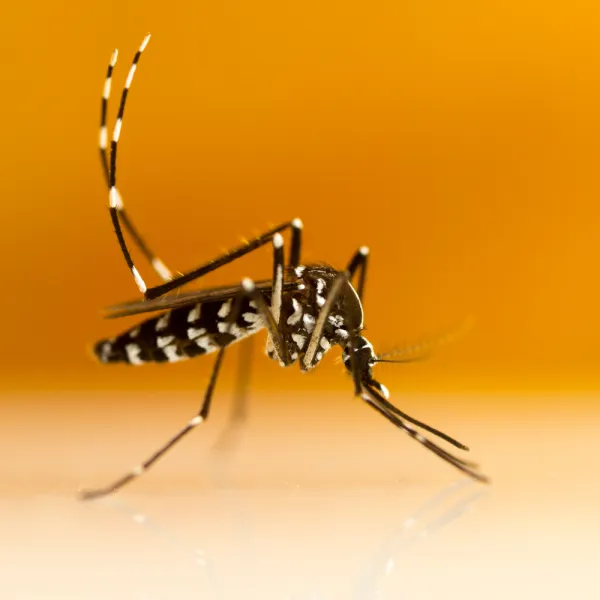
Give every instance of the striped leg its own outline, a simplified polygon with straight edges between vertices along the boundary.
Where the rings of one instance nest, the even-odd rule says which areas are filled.
[[[209,383],[201,409],[179,432],[147,459],[128,473],[106,487],[82,492],[81,498],[85,500],[97,498],[113,493],[140,476],[146,471],[160,458],[194,428],[207,419],[218,374],[220,370],[226,345],[220,345]],[[230,332],[235,336],[236,323],[240,315],[242,307],[242,300],[247,296],[255,302],[258,311],[272,339],[275,350],[285,364],[289,363],[289,358],[286,346],[274,320],[273,315],[262,293],[257,290],[253,281],[247,278],[241,284],[242,290],[235,300],[231,310],[227,317],[226,325],[223,329],[224,338],[229,337]],[[276,250],[283,247],[275,244]]]
[[[286,222],[247,242],[212,260],[165,283],[148,289],[144,295],[147,300],[154,299],[197,279],[215,270],[236,260],[274,240],[275,235],[291,228],[291,245],[290,266],[295,267],[299,265],[301,244],[301,236],[303,225],[301,220],[297,218]]]
[[[170,449],[193,429],[208,418],[213,394],[225,350],[224,346],[219,349],[212,371],[210,380],[201,409],[178,433],[143,462],[134,468],[127,474],[118,479],[106,487],[90,490],[83,491],[80,496],[82,500],[88,500],[97,498],[108,495],[115,492],[143,474]]]
[[[283,224],[213,260],[180,276],[174,277],[171,272],[159,258],[155,256],[139,234],[125,211],[123,201],[116,185],[117,150],[128,93],[140,58],[150,38],[149,34],[144,39],[133,60],[122,94],[111,142],[110,163],[107,157],[107,137],[106,119],[107,105],[111,90],[112,74],[117,58],[117,51],[113,53],[108,69],[102,100],[100,134],[100,152],[103,168],[109,188],[109,206],[111,218],[121,251],[139,289],[147,299],[153,299],[182,286],[258,248],[272,240],[274,235],[290,228],[292,232],[290,259],[290,265],[295,268],[300,262],[302,223],[299,218]],[[121,222],[141,251],[165,283],[154,287],[148,288],[135,265],[124,238]]]
[[[234,405],[226,426],[213,448],[219,451],[223,451],[232,447],[233,437],[241,424],[246,421],[247,407],[247,396],[249,385],[253,339],[248,339],[240,350],[240,354],[237,379],[238,383],[234,398]],[[274,252],[271,303],[270,309],[275,323],[278,329],[279,327],[282,300],[284,273],[284,261],[283,238],[280,233],[275,233],[272,239]],[[292,248],[290,261],[297,266],[299,262],[299,253],[300,247],[298,242],[296,250]],[[273,344],[270,334],[267,341],[267,352],[273,351]]]
[[[415,429],[411,427],[399,418],[386,410],[371,393],[362,393],[361,396],[366,403],[383,416],[391,423],[408,434],[412,438],[436,455],[456,468],[474,479],[487,484],[490,480],[484,475],[475,470],[475,465],[469,461],[465,461],[451,454],[424,436]]]
[[[150,36],[146,36],[134,58],[127,78],[120,105],[119,112],[111,145],[111,163],[110,167],[107,152],[107,144],[108,138],[106,122],[108,101],[110,96],[112,81],[112,75],[118,56],[117,49],[113,52],[109,65],[105,82],[102,99],[99,143],[100,155],[103,169],[110,194],[110,204],[111,216],[120,246],[139,286],[143,282],[133,269],[130,255],[124,241],[120,226],[121,222],[143,254],[163,281],[168,281],[173,278],[171,272],[162,261],[153,253],[140,235],[125,211],[122,199],[115,185],[116,152],[126,99],[139,59],[147,44]]]
[[[359,280],[357,288],[357,292],[360,300],[363,301],[367,266],[370,249],[366,246],[362,246],[354,255],[347,267],[347,270],[350,280],[358,269],[360,269]]]

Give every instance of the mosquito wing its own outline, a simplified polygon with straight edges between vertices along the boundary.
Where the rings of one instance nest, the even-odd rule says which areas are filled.
[[[151,300],[136,300],[107,307],[105,317],[110,319],[183,307],[209,301],[227,300],[236,296],[243,290],[239,284],[234,286],[224,286],[180,293],[176,295],[165,296]],[[257,289],[268,294],[272,288],[272,280],[255,281]],[[283,289],[289,289],[296,286],[291,283],[285,283]]]

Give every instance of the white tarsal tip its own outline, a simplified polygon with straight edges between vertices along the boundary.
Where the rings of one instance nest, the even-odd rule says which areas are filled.
[[[281,248],[283,245],[283,238],[281,234],[280,233],[276,233],[273,237],[273,244],[275,248]]]
[[[144,51],[151,37],[151,34],[147,34],[143,40],[140,46],[139,51],[142,52]]]
[[[255,289],[255,285],[253,280],[249,278],[243,278],[241,282],[242,287],[245,291],[250,292],[254,290]]]
[[[109,199],[110,207],[115,209],[119,211],[123,209],[124,205],[123,204],[122,198],[116,187],[112,186],[109,191]]]
[[[147,287],[144,281],[135,267],[132,267],[132,273],[136,283],[139,289],[142,293],[146,293]]]
[[[118,142],[120,136],[122,124],[122,119],[118,118],[115,123],[115,126],[113,132],[113,140],[114,142]]]
[[[370,250],[368,246],[361,246],[359,250],[360,253],[364,256],[368,255],[370,252]]]
[[[202,416],[198,415],[197,415],[189,421],[189,425],[192,427],[199,425],[203,420]]]
[[[303,227],[303,223],[301,219],[297,218],[296,218],[292,220],[292,226],[297,229],[302,229]]]
[[[110,66],[114,67],[117,61],[118,55],[118,49],[115,49],[112,54],[111,57],[110,62]]]
[[[168,281],[172,279],[172,274],[170,270],[166,266],[161,259],[156,257],[152,259],[152,265],[154,269],[157,273],[163,280]]]
[[[128,89],[130,86],[136,70],[137,66],[136,64],[132,64],[129,71],[125,84],[125,88]]]

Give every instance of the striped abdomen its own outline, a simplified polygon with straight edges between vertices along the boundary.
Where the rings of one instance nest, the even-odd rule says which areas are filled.
[[[219,348],[244,338],[263,328],[263,323],[251,301],[244,298],[240,315],[235,323],[228,325],[227,318],[231,310],[233,299],[204,302],[167,311],[132,328],[115,338],[98,341],[94,347],[94,353],[102,363],[124,363],[137,365],[149,362],[174,362],[213,352]]]

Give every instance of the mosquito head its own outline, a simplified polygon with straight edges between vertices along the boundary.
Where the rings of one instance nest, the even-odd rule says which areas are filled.
[[[382,395],[386,399],[390,396],[386,387],[377,381],[372,376],[372,368],[379,360],[373,349],[371,344],[364,336],[358,336],[355,341],[354,350],[355,364],[357,369],[360,374],[360,378],[363,385],[368,388],[374,389]],[[352,372],[352,362],[351,355],[352,351],[352,346],[349,342],[343,350],[342,359],[345,366],[349,372]]]

